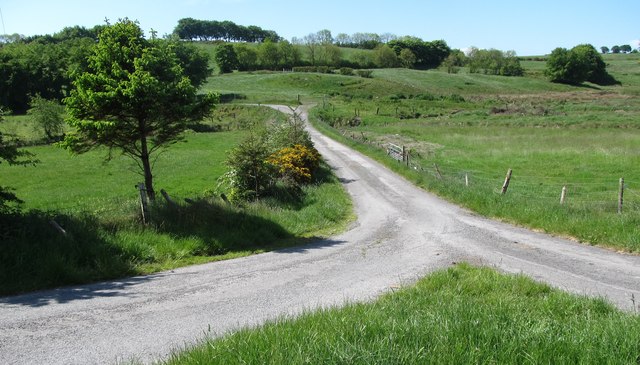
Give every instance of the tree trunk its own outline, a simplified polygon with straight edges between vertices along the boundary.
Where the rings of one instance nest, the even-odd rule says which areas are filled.
[[[155,200],[155,192],[153,188],[153,179],[150,162],[148,150],[147,141],[145,136],[140,138],[141,146],[141,157],[144,173],[145,186],[147,191],[147,194],[150,200],[153,201]]]

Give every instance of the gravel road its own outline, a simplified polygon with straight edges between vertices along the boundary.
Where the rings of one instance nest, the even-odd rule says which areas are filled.
[[[207,335],[218,335],[243,326],[252,326],[283,315],[292,315],[307,309],[369,299],[398,286],[409,283],[434,270],[462,261],[495,267],[505,272],[522,273],[570,292],[605,297],[625,310],[633,310],[632,294],[640,301],[640,257],[618,253],[577,243],[486,219],[455,206],[417,188],[370,159],[310,129],[317,148],[334,169],[353,199],[358,218],[351,229],[340,235],[308,245],[239,259],[184,268],[152,275],[0,298],[0,364],[110,364],[133,359],[148,362],[166,357],[169,351],[197,341]]]

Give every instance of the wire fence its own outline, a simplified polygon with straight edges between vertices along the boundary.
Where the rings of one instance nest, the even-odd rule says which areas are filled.
[[[503,191],[507,171],[497,172],[495,168],[479,162],[469,169],[461,169],[451,166],[439,165],[437,159],[414,156],[408,148],[390,143],[376,143],[368,139],[363,135],[345,133],[342,135],[357,142],[372,145],[385,151],[390,159],[396,160],[408,168],[421,173],[429,179],[438,180],[448,185],[473,189],[482,189],[496,195],[506,195],[513,199],[519,199],[526,202],[535,202],[547,204],[551,207],[558,206],[578,207],[585,210],[609,211],[614,213],[631,212],[640,212],[640,181],[630,180],[623,180],[621,176],[592,177],[578,176],[573,177],[523,174],[515,171],[511,174],[507,189]]]

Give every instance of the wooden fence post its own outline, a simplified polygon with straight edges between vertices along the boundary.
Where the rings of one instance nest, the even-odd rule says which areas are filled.
[[[434,167],[437,174],[438,179],[442,179],[442,175],[437,164],[434,163]]]
[[[565,202],[567,189],[566,186],[563,186],[562,188],[560,200],[560,204],[563,205],[564,205]]]
[[[175,207],[177,207],[177,205],[171,198],[167,192],[163,189],[160,190],[161,194],[170,206]]]
[[[409,167],[410,165],[410,150],[408,149],[407,148],[405,152],[406,156],[406,166]]]
[[[146,190],[144,183],[140,183],[136,186],[139,190],[140,195],[140,199],[142,218],[143,224],[147,225],[149,216],[148,207],[148,200]]]
[[[621,214],[622,212],[623,205],[624,185],[624,178],[620,178],[619,183],[618,205],[618,214]]]
[[[465,186],[468,187],[469,185],[468,173],[465,173]]]
[[[512,174],[512,169],[508,169],[507,175],[506,175],[504,183],[502,187],[501,194],[504,195],[507,191],[510,181]]]
[[[402,161],[404,162],[406,159],[406,152],[404,144],[402,147]]]

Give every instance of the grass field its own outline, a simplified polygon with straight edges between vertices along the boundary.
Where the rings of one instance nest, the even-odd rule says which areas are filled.
[[[544,61],[523,61],[527,74],[523,77],[504,77],[469,73],[464,69],[454,75],[441,70],[421,71],[401,69],[374,70],[373,79],[334,75],[304,74],[238,74],[212,78],[207,88],[243,95],[254,102],[267,102],[271,91],[276,88],[277,100],[293,102],[299,94],[303,102],[315,102],[318,106],[311,115],[334,126],[326,131],[379,159],[422,186],[482,214],[553,233],[574,237],[581,241],[640,253],[640,175],[636,167],[640,161],[640,98],[639,54],[605,56],[609,71],[622,84],[612,86],[584,85],[578,87],[551,83],[543,77]],[[405,146],[411,150],[412,169],[403,169],[385,156],[384,147],[390,143]],[[623,214],[616,214],[620,178],[625,178],[625,194]],[[506,196],[498,194],[508,168],[514,169],[514,176]],[[558,204],[563,185],[568,189],[565,204]],[[434,164],[438,166],[444,178],[437,179]],[[470,187],[464,186],[465,174],[470,179]]]
[[[228,151],[234,147],[247,135],[247,130],[231,130],[227,132],[205,133],[188,132],[184,142],[173,146],[157,160],[154,169],[156,189],[165,189],[180,206],[173,208],[160,202],[151,209],[152,226],[144,227],[140,223],[137,191],[134,187],[141,179],[133,161],[123,156],[116,156],[112,161],[105,163],[106,150],[99,150],[76,156],[54,146],[36,146],[27,148],[40,162],[34,167],[0,166],[0,185],[14,187],[16,195],[25,201],[22,214],[0,215],[0,246],[0,295],[158,271],[186,265],[237,257],[302,243],[313,237],[328,235],[343,228],[351,218],[350,200],[338,182],[325,167],[316,183],[305,188],[302,200],[294,204],[270,200],[238,206],[227,205],[215,193],[218,177],[227,171],[225,162]],[[222,129],[272,117],[283,118],[269,109],[234,106],[219,106],[215,116],[193,128],[200,129]],[[52,218],[67,231],[66,235],[59,234],[49,222]],[[196,200],[195,204],[187,204],[182,198]]]
[[[488,269],[459,265],[430,275],[413,286],[386,295],[372,303],[348,305],[340,309],[325,309],[295,318],[286,318],[252,329],[245,329],[218,339],[210,339],[195,347],[175,354],[163,364],[460,364],[635,364],[640,355],[640,317],[619,312],[603,300],[573,296],[537,283],[523,276],[505,276]]]

